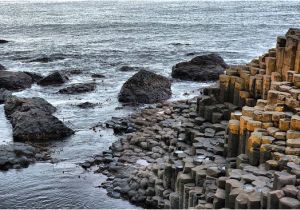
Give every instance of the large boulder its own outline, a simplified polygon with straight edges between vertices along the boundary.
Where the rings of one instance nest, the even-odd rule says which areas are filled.
[[[203,81],[207,81],[218,80],[220,74],[223,74],[225,69],[228,67],[226,63],[224,61],[219,55],[215,54],[208,54],[206,55],[198,56],[187,62],[182,62],[175,65],[172,69],[172,77],[184,80]]]
[[[42,98],[24,98],[12,97],[6,100],[4,108],[7,117],[11,123],[13,128],[13,136],[15,141],[27,141],[50,140],[55,140],[63,138],[71,135],[75,132],[73,130],[64,125],[64,123],[54,116],[52,115],[56,108]]]
[[[2,71],[0,71],[0,88],[4,88],[8,90],[20,90],[31,87],[33,81],[31,77],[25,73],[21,72]]]
[[[120,102],[129,103],[146,103],[146,104],[159,102],[160,101],[165,100],[171,97],[171,81],[167,78],[149,71],[144,70],[140,70],[139,72],[135,74],[124,83],[119,94],[118,98]]]
[[[73,84],[69,86],[58,91],[59,93],[64,94],[75,94],[89,92],[94,91],[96,88],[96,84],[94,83],[83,83],[79,84]]]
[[[68,77],[61,73],[57,71],[54,72],[40,80],[39,82],[38,80],[38,84],[43,86],[54,85],[59,85],[65,83],[68,79]]]

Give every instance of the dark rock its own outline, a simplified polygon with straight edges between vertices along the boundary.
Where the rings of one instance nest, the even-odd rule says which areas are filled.
[[[6,70],[6,67],[0,64],[0,71]]]
[[[56,60],[62,60],[66,58],[63,55],[59,54],[52,54],[54,55],[46,56],[40,56],[40,57],[29,60],[28,62],[34,62],[45,63],[52,62]]]
[[[119,94],[119,101],[127,103],[155,103],[160,101],[165,100],[171,97],[171,83],[169,79],[160,75],[144,70],[141,70],[126,81],[123,85],[121,90]]]
[[[75,132],[64,125],[63,122],[51,114],[56,110],[53,106],[43,99],[39,98],[22,98],[12,97],[7,99],[4,107],[6,115],[11,123],[13,128],[13,134],[14,140],[18,141],[37,140],[49,140],[60,139],[67,136],[71,135]]]
[[[220,74],[224,73],[224,71],[227,67],[227,65],[224,61],[219,55],[215,54],[210,54],[206,55],[198,56],[187,62],[182,62],[175,65],[172,69],[172,77],[184,80],[205,81],[216,80],[218,79]]]
[[[1,88],[0,91],[0,104],[4,103],[8,98],[12,96],[12,92],[3,88]]]
[[[141,67],[134,67],[126,65],[124,66],[123,66],[118,70],[124,72],[134,71],[138,71],[142,69]]]
[[[58,91],[58,93],[65,94],[74,94],[90,92],[95,90],[96,88],[96,84],[94,83],[85,83],[80,84],[73,84],[69,86]]]
[[[30,76],[34,82],[39,82],[42,78],[43,80],[43,76],[37,73],[31,72],[23,72],[26,74]]]
[[[0,44],[4,44],[9,42],[9,41],[2,39],[0,39]]]
[[[98,104],[87,102],[86,102],[76,105],[80,108],[85,109],[89,108],[93,108]]]
[[[55,72],[45,77],[38,82],[38,84],[43,86],[52,85],[59,85],[65,83],[68,79],[68,77],[64,75],[57,71],[55,71]]]
[[[10,90],[20,90],[31,87],[31,85],[33,82],[32,78],[28,75],[26,73],[20,72],[2,71],[0,71],[0,88],[4,88]]]
[[[95,73],[90,76],[93,78],[104,78],[106,77],[102,74]]]
[[[68,69],[70,70],[66,70],[66,72],[67,74],[76,75],[82,74],[84,72],[80,69]]]

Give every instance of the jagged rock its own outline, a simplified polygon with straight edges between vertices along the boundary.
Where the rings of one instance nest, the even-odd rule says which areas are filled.
[[[156,74],[145,70],[140,70],[140,71],[127,80],[123,85],[118,98],[120,102],[129,103],[153,103],[165,100],[171,97],[171,83],[169,79],[165,77]]]
[[[21,72],[2,71],[0,71],[0,88],[4,88],[8,90],[20,90],[31,87],[33,81],[31,77],[25,73]]]
[[[13,134],[14,140],[19,141],[25,141],[29,140],[33,141],[38,140],[49,140],[60,139],[68,136],[74,134],[73,130],[65,126],[62,121],[52,115],[52,113],[56,110],[53,106],[43,99],[39,98],[24,98],[12,97],[7,99],[4,107],[6,115],[11,123],[13,128]]]
[[[90,92],[95,90],[96,88],[96,84],[94,83],[83,83],[79,84],[73,84],[69,86],[58,91],[58,93],[65,94],[76,94]]]
[[[227,64],[224,61],[219,55],[215,54],[209,54],[207,55],[197,56],[190,61],[188,62],[182,62],[175,65],[172,69],[172,77],[184,80],[206,81],[212,80],[216,80],[218,79],[220,74],[224,73],[225,68],[227,68]]]
[[[67,76],[66,76],[61,73],[57,71],[53,72],[55,73],[52,73],[49,75],[45,77],[38,82],[38,84],[43,86],[52,85],[59,85],[64,83],[68,80]]]

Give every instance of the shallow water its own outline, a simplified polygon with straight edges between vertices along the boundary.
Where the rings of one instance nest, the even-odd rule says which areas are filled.
[[[229,64],[245,63],[256,56],[275,46],[275,37],[286,32],[289,27],[299,27],[300,6],[298,1],[244,1],[158,0],[87,1],[77,0],[0,0],[0,37],[12,41],[8,44],[0,45],[0,63],[12,70],[37,72],[46,75],[55,70],[64,70],[77,67],[85,72],[81,75],[72,76],[67,84],[60,87],[42,87],[35,85],[30,89],[15,94],[27,97],[38,96],[44,98],[59,109],[55,114],[69,126],[76,130],[76,134],[62,141],[52,142],[48,147],[51,156],[59,162],[56,164],[38,163],[25,169],[0,173],[0,208],[130,208],[134,207],[125,201],[108,198],[104,189],[95,188],[105,179],[100,176],[84,172],[77,164],[108,148],[111,143],[117,139],[109,130],[98,129],[96,132],[91,129],[95,124],[104,122],[114,116],[125,116],[135,110],[130,108],[116,109],[120,105],[117,100],[117,95],[122,85],[134,72],[121,72],[117,70],[123,65],[128,65],[144,67],[163,75],[170,76],[171,68],[175,63],[193,58],[185,54],[193,52],[200,54],[211,52],[219,52]],[[92,93],[66,96],[55,93],[61,88],[72,83],[92,81],[90,73],[103,73],[107,78],[96,80],[97,90]],[[172,89],[173,93],[172,100],[195,96],[199,94],[198,89],[211,84],[173,81]],[[4,119],[3,106],[0,106],[0,144],[12,141],[10,124]],[[100,103],[95,109],[82,110],[74,105],[86,101]],[[43,55],[51,57],[54,61],[45,64],[26,62]],[[191,95],[185,96],[185,91]]]

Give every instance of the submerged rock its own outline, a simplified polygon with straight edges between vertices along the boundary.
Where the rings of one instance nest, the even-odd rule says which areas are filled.
[[[175,65],[172,69],[172,77],[184,80],[203,81],[217,80],[218,79],[220,74],[224,73],[224,71],[227,67],[227,65],[224,61],[219,55],[215,54],[210,54],[206,55],[198,56],[187,62],[182,62]]]
[[[144,68],[139,67],[127,66],[129,65],[126,65],[122,66],[120,69],[119,67],[119,71],[125,72],[134,71],[138,71]]]
[[[58,54],[52,54],[54,55],[46,56],[40,56],[40,57],[29,60],[28,62],[36,62],[45,63],[52,62],[56,60],[62,60],[66,58],[62,55]]]
[[[169,79],[165,77],[146,70],[140,70],[140,71],[127,80],[123,85],[118,97],[120,102],[131,103],[155,103],[160,101],[169,99],[171,96],[171,83]]]
[[[10,90],[20,90],[31,87],[31,86],[33,82],[32,78],[30,76],[23,72],[18,72],[4,71],[0,71],[0,88],[4,88]]]
[[[89,102],[86,102],[76,105],[80,108],[85,109],[90,108],[94,108],[97,104]]]
[[[43,86],[52,85],[59,85],[65,83],[68,79],[68,77],[61,73],[57,71],[55,71],[55,72],[45,77],[38,82],[38,84]]]
[[[2,39],[0,39],[0,44],[8,43],[9,41]]]
[[[0,64],[0,71],[6,70],[6,67]]]
[[[69,86],[58,91],[58,93],[65,94],[73,94],[89,92],[94,91],[96,88],[96,84],[94,83],[85,83],[87,84],[81,83],[83,84],[73,84]]]
[[[11,123],[13,128],[13,134],[14,140],[19,141],[52,140],[60,139],[66,137],[73,134],[74,132],[73,130],[64,125],[64,123],[51,114],[57,109],[42,98],[24,98],[12,97],[7,99],[4,107],[6,115]]]
[[[106,77],[102,74],[94,73],[90,76],[93,78],[104,78]]]

